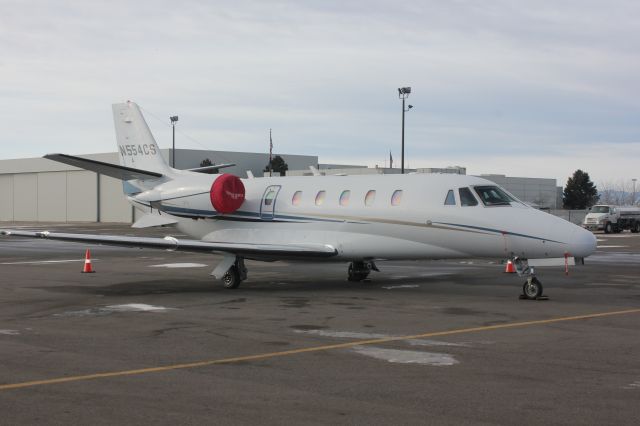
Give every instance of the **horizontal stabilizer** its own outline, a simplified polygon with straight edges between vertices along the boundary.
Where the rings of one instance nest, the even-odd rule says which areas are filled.
[[[45,231],[37,231],[7,230],[0,230],[0,235],[33,238],[39,238],[62,241],[141,248],[166,249],[164,250],[208,253],[217,252],[230,253],[252,259],[267,260],[275,260],[281,258],[292,258],[307,259],[332,257],[338,254],[337,250],[331,245],[321,244],[260,244],[225,242],[216,242],[193,240],[183,240],[168,236],[163,238],[86,234],[56,233]]]
[[[224,163],[226,164],[222,164],[206,166],[194,168],[186,169],[188,171],[204,173],[206,173],[210,171],[213,171],[217,173],[219,169],[225,168],[232,167],[236,165],[235,163]]]
[[[163,176],[162,174],[128,167],[69,155],[63,154],[47,154],[44,158],[94,172],[125,181],[135,179],[139,180],[156,179]]]

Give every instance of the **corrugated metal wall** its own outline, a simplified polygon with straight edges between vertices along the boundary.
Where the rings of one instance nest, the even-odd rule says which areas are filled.
[[[122,181],[87,171],[54,171],[52,172],[22,173],[0,175],[0,221],[85,222],[132,222],[132,207],[127,202],[122,190]]]
[[[8,221],[13,220],[13,214],[14,210],[13,203],[13,175],[0,175],[0,221]]]

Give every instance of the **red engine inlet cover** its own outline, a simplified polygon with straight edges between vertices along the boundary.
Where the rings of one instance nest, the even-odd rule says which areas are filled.
[[[245,197],[245,189],[241,180],[236,176],[229,174],[223,174],[217,178],[212,185],[210,192],[211,203],[216,211],[222,213],[233,213],[243,204]]]

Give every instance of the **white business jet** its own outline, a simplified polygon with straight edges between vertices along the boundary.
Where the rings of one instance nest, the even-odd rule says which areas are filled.
[[[348,280],[363,281],[376,267],[377,260],[406,259],[499,258],[516,260],[517,270],[528,277],[522,289],[527,299],[542,296],[542,286],[529,267],[528,260],[539,259],[565,261],[588,256],[596,250],[596,239],[592,233],[564,220],[530,207],[490,181],[473,176],[432,174],[349,176],[270,177],[241,179],[230,174],[204,174],[202,169],[178,170],[167,166],[137,104],[129,102],[113,105],[120,166],[62,154],[49,154],[45,158],[120,179],[129,202],[146,214],[132,226],[140,228],[173,224],[192,239],[134,237],[4,230],[3,234],[56,240],[195,252],[222,253],[224,258],[211,273],[228,288],[237,288],[247,276],[244,258],[263,261],[286,260],[308,260],[330,262],[348,262]]]

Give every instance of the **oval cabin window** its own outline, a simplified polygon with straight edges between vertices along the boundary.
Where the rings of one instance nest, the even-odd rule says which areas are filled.
[[[292,199],[292,203],[294,206],[298,206],[300,204],[302,195],[302,191],[296,191],[293,195]]]
[[[322,190],[317,193],[315,200],[315,204],[318,206],[322,205],[324,202],[326,195],[326,191]]]
[[[349,190],[344,190],[341,194],[339,200],[340,207],[341,206],[347,206],[349,203],[350,195],[351,191]]]
[[[392,206],[396,206],[400,205],[402,199],[403,191],[401,190],[397,190],[395,191],[394,191],[392,196],[391,199],[391,204]]]
[[[366,206],[370,206],[374,203],[376,195],[376,191],[374,190],[370,190],[366,193],[365,200],[365,204]]]

